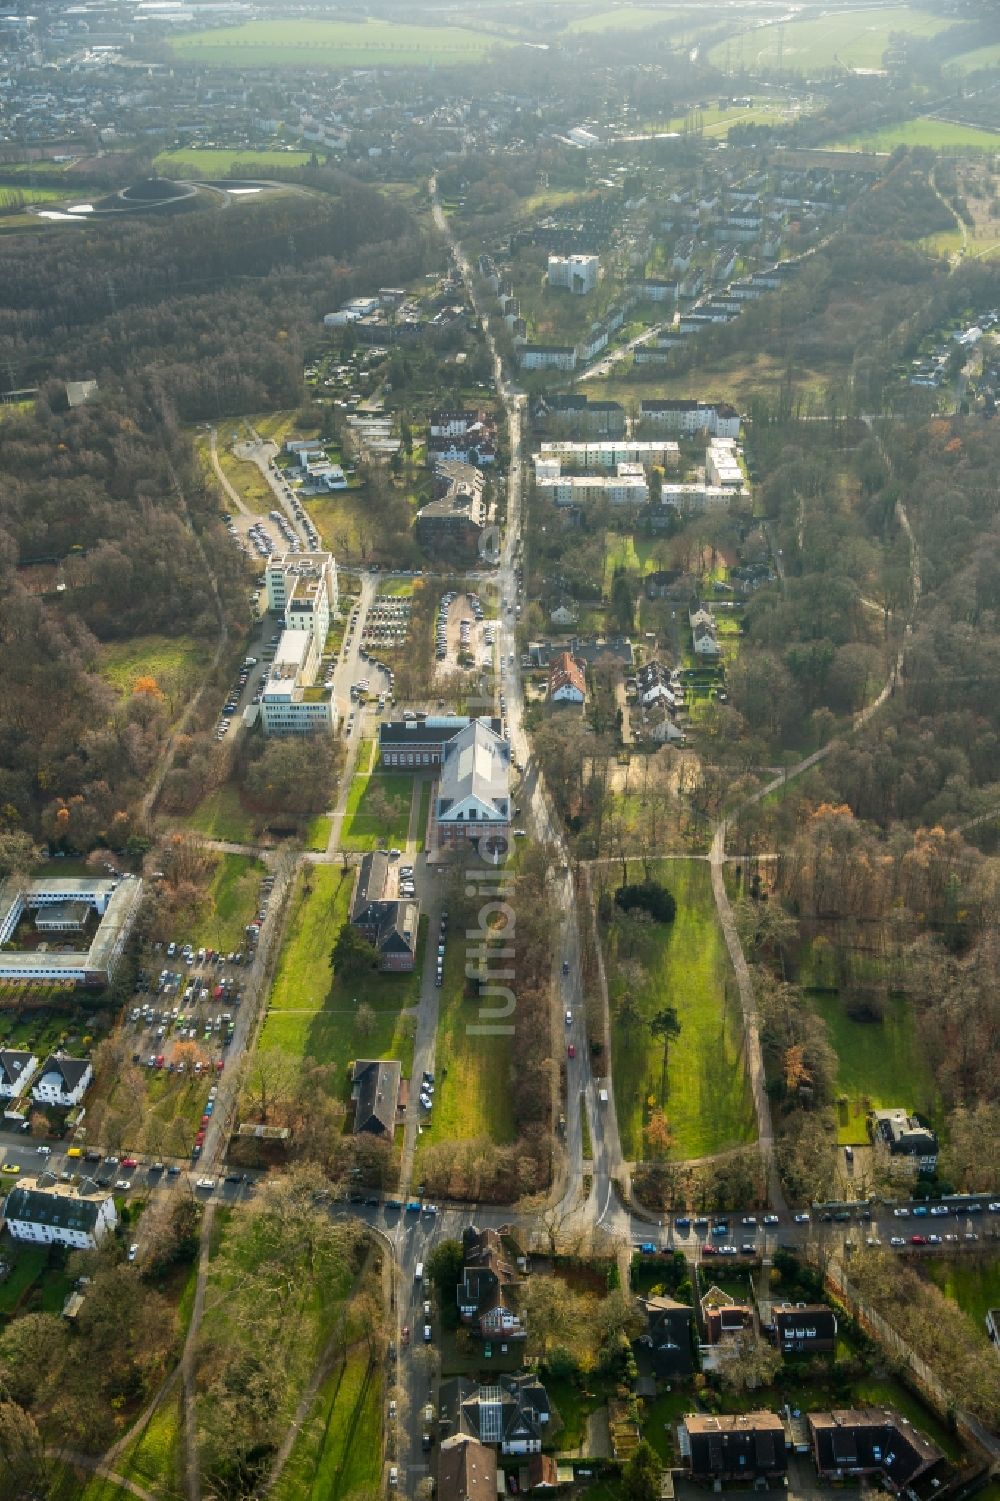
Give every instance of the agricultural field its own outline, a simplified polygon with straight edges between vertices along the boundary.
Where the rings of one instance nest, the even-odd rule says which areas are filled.
[[[343,1098],[348,1098],[346,1066],[356,1056],[400,1058],[405,1076],[413,1059],[412,1027],[403,1012],[418,1005],[423,944],[427,920],[422,920],[416,967],[411,974],[371,974],[350,982],[331,972],[330,954],[340,928],[347,919],[354,882],[354,871],[330,865],[313,867],[298,879],[283,948],[260,1041],[261,1052],[275,1049],[322,1064],[335,1063],[342,1072]],[[370,1032],[357,1026],[357,1007],[363,999],[375,1014]]]
[[[824,16],[775,25],[745,33],[743,41],[743,64],[747,71],[779,69],[784,72],[807,73],[839,66],[851,69],[880,69],[892,34],[905,33],[911,36],[931,37],[954,24],[953,17],[934,14],[914,6],[901,5],[875,10],[836,10]],[[728,55],[732,61],[734,50],[732,42],[719,44],[709,52],[709,62],[724,67]]]
[[[489,33],[455,26],[411,25],[372,20],[367,22],[286,20],[278,21],[253,21],[239,26],[200,31],[179,36],[172,41],[172,51],[181,60],[235,68],[294,66],[341,68],[380,66],[384,67],[443,66],[465,67],[482,61],[498,40]]]
[[[184,147],[159,153],[153,164],[156,171],[167,178],[181,176],[212,180],[226,178],[235,166],[249,175],[265,175],[270,168],[303,166],[310,160],[310,153],[306,151],[250,148],[220,149]]]
[[[1000,152],[1000,133],[972,126],[925,116],[920,116],[873,131],[860,133],[833,143],[825,149],[890,153],[898,146],[923,147],[952,154],[977,151]]]
[[[465,1141],[485,1136],[499,1144],[510,1142],[515,1136],[509,1080],[512,1060],[512,1037],[469,1035],[468,1023],[477,1016],[478,1001],[464,999],[466,954],[464,944],[452,940],[446,947],[443,986],[439,993],[439,1012],[435,1052],[436,1092],[432,1117],[420,1140],[428,1145],[442,1141]]]
[[[751,1098],[742,1060],[742,1023],[728,957],[716,916],[707,862],[672,860],[652,864],[652,874],[669,888],[678,903],[675,921],[669,925],[629,922],[616,915],[604,930],[612,1020],[611,1040],[615,1097],[624,1156],[637,1160],[645,1154],[643,1131],[651,1109],[661,1103],[662,1043],[649,1032],[649,1021],[664,1004],[675,1007],[680,1025],[680,1035],[671,1043],[662,1105],[673,1139],[669,1157],[681,1160],[710,1154],[754,1139],[755,1127]],[[634,1023],[620,1017],[620,1000],[626,988],[632,994],[637,1015]],[[643,868],[634,861],[629,867],[630,880],[643,880]],[[641,968],[631,975],[627,964],[635,960]],[[618,868],[609,872],[611,884],[617,884]]]
[[[415,783],[411,775],[376,772],[371,774],[356,772],[352,780],[344,811],[341,846],[345,850],[364,851],[403,846],[406,842]]]
[[[182,695],[186,695],[193,681],[207,666],[211,653],[205,644],[187,636],[169,637],[151,634],[105,645],[101,648],[97,671],[123,696],[132,693],[138,678],[152,678],[171,706],[179,702]]]
[[[988,1309],[1000,1307],[1000,1259],[995,1255],[989,1258],[963,1256],[959,1259],[935,1259],[922,1265],[922,1270],[983,1332]]]

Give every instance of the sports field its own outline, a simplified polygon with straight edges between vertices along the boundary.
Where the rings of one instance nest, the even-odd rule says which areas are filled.
[[[891,6],[876,10],[838,11],[828,15],[768,27],[746,33],[743,38],[742,61],[748,71],[780,70],[799,73],[830,69],[839,66],[848,69],[879,69],[892,34],[904,33],[918,37],[930,37],[954,24],[953,18],[910,6]],[[718,66],[725,66],[727,50],[731,63],[735,55],[734,46],[732,40],[712,48],[708,60]]]
[[[924,147],[944,151],[989,151],[1000,152],[1000,133],[990,131],[959,123],[924,116],[894,124],[872,132],[863,132],[837,142],[826,149],[889,153],[900,145]]]
[[[192,147],[185,147],[159,153],[153,164],[157,172],[169,177],[181,175],[203,179],[225,178],[236,165],[252,174],[265,173],[269,169],[277,167],[297,167],[306,164],[311,156],[305,151],[249,148],[241,149],[215,149]]]
[[[424,65],[465,66],[481,61],[498,40],[490,34],[461,27],[399,24],[383,21],[356,22],[299,20],[279,21],[260,20],[239,26],[205,30],[176,37],[171,46],[180,59],[238,68],[285,66],[318,67],[403,67]]]

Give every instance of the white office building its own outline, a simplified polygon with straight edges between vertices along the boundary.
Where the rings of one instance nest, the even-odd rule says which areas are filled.
[[[284,624],[262,692],[260,711],[265,735],[307,734],[321,731],[332,732],[336,724],[332,691],[317,682],[331,618],[337,606],[338,594],[336,564],[331,554],[324,552],[286,554],[270,558],[266,570],[266,589],[269,610],[282,612]]]

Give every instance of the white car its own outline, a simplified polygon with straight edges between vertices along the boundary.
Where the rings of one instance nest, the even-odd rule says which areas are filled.
[[[572,1024],[573,1016],[571,1009],[567,1008],[565,1012],[565,1021],[567,1026],[570,1026]]]
[[[202,1177],[197,1180],[196,1187],[200,1190],[210,1191],[214,1190],[215,1184],[215,1179],[211,1177]]]
[[[127,1255],[128,1263],[135,1263],[138,1253],[138,1243],[132,1243],[129,1248]]]

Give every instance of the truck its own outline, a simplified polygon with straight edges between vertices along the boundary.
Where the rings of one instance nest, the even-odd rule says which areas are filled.
[[[608,1092],[606,1088],[600,1088],[598,1092],[598,1098],[601,1106],[607,1106],[609,1097],[608,1096]]]

